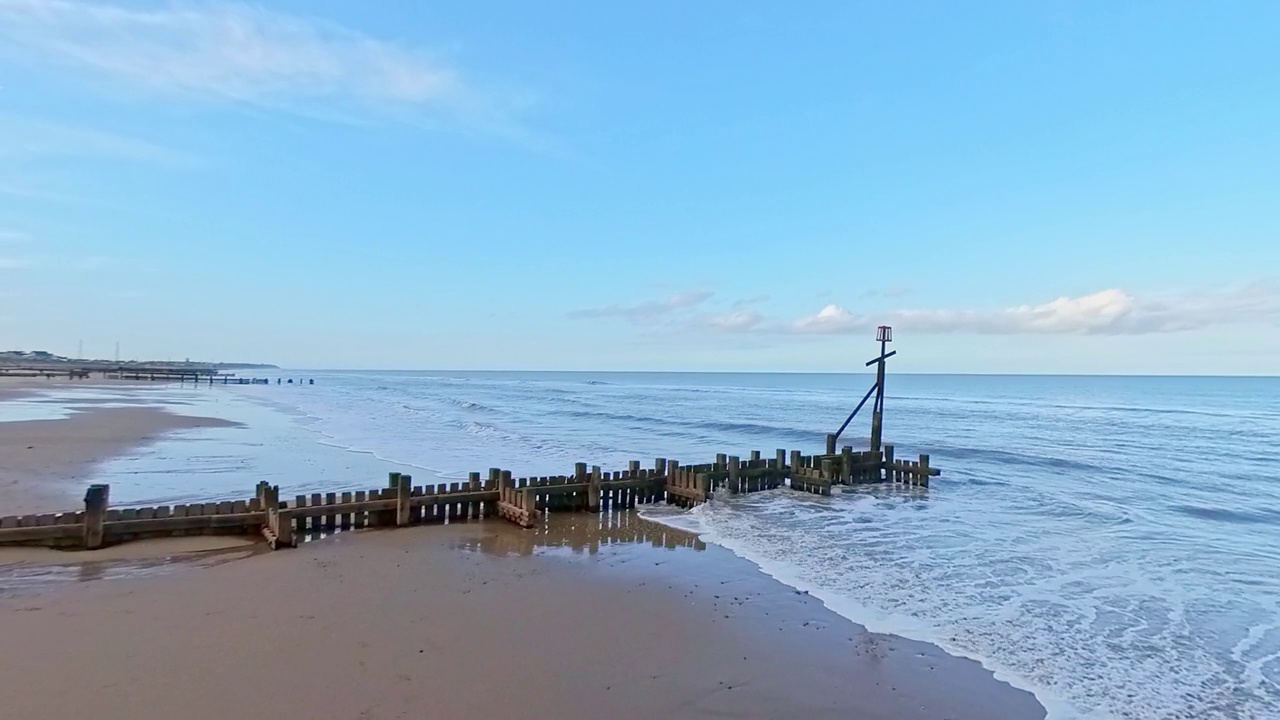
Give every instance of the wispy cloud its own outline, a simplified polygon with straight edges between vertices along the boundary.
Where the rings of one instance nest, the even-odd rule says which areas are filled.
[[[163,94],[240,103],[312,113],[340,113],[345,110],[434,111],[478,123],[500,123],[519,98],[481,92],[454,67],[422,49],[380,39],[323,20],[280,13],[253,6],[233,3],[182,4],[147,9],[61,0],[0,0],[0,37],[14,52]]]
[[[1261,282],[1236,289],[1142,297],[1115,288],[1077,297],[1061,297],[1044,303],[988,310],[972,309],[906,309],[874,314],[856,312],[831,303],[814,314],[783,323],[764,321],[739,329],[804,334],[842,334],[867,332],[881,323],[920,333],[1042,334],[1136,335],[1194,330],[1216,325],[1252,321],[1280,321],[1280,300],[1274,283]]]
[[[26,158],[69,156],[80,157],[94,157],[175,165],[189,164],[195,161],[193,157],[178,151],[140,139],[98,130],[4,114],[0,114],[0,159],[18,160]]]
[[[619,318],[636,324],[647,324],[664,317],[690,310],[702,304],[714,295],[708,291],[686,291],[676,293],[662,301],[647,301],[632,305],[622,305],[614,304],[602,307],[577,310],[567,314],[572,318]]]

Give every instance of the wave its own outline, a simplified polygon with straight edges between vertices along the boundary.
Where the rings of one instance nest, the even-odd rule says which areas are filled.
[[[1048,718],[1076,717],[1078,711],[1043,688],[1035,686],[991,659],[973,654],[956,647],[943,635],[911,616],[876,610],[820,584],[805,580],[796,568],[784,562],[771,561],[754,552],[749,544],[736,541],[714,530],[707,514],[716,511],[716,500],[691,510],[664,511],[664,506],[639,505],[639,514],[646,519],[695,534],[704,542],[722,547],[759,568],[761,572],[787,586],[816,598],[830,611],[872,632],[893,635],[934,645],[955,656],[971,659],[993,674],[996,679],[1033,694],[1049,713]]]

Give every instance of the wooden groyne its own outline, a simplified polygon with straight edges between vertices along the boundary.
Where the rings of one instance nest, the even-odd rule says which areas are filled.
[[[527,528],[538,526],[551,514],[566,512],[612,512],[658,501],[689,508],[706,502],[718,494],[750,493],[784,488],[829,496],[834,485],[890,483],[924,487],[941,471],[930,466],[927,454],[909,462],[895,459],[892,445],[881,452],[856,452],[849,446],[836,453],[809,455],[780,449],[768,459],[755,450],[744,459],[723,453],[706,464],[683,465],[678,461],[658,457],[649,468],[633,460],[625,470],[607,471],[578,462],[572,475],[515,478],[510,471],[492,468],[484,478],[475,472],[465,481],[415,486],[410,474],[392,473],[386,486],[360,491],[310,493],[282,501],[278,486],[260,482],[254,497],[242,500],[149,507],[110,508],[108,485],[90,485],[82,511],[0,517],[0,545],[28,545],[76,549],[94,549],[136,539],[193,535],[243,534],[263,536],[272,548],[292,547],[305,538],[354,529],[450,523],[498,517]]]
[[[866,363],[878,365],[875,383],[836,433],[826,435],[825,453],[808,455],[779,448],[771,458],[753,450],[745,457],[718,453],[713,462],[687,466],[674,459],[656,458],[649,468],[633,459],[625,470],[609,471],[577,462],[571,475],[514,478],[511,471],[492,467],[485,476],[475,471],[464,481],[415,486],[410,474],[392,473],[386,486],[369,490],[313,493],[282,501],[278,486],[260,482],[252,499],[155,507],[110,509],[108,485],[92,485],[87,491],[83,510],[64,513],[0,517],[0,545],[23,545],[91,549],[135,539],[181,535],[230,534],[262,535],[272,549],[294,546],[304,539],[355,529],[449,523],[499,517],[525,528],[540,527],[547,515],[564,512],[609,512],[659,502],[694,508],[721,493],[738,494],[784,489],[829,496],[834,486],[882,483],[928,488],[930,478],[940,474],[924,453],[915,460],[896,459],[893,445],[881,445],[886,361],[897,353],[886,350],[892,336],[890,327],[877,328],[880,356]],[[839,437],[873,395],[870,450],[856,451],[850,445],[838,449]]]

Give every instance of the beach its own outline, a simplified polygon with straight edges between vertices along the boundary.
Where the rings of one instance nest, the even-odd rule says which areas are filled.
[[[823,608],[819,601],[780,585],[722,549],[656,548],[646,542],[619,543],[588,552],[534,547],[533,535],[502,523],[478,523],[349,534],[279,552],[149,578],[72,584],[0,601],[0,629],[7,641],[0,704],[18,717],[73,717],[91,704],[99,718],[324,715],[342,718],[442,717],[683,718],[1039,718],[1044,713],[1033,697],[995,681],[974,662],[953,658],[926,644],[870,633]],[[589,546],[589,530],[568,531]]]
[[[997,680],[976,662],[951,656],[932,645],[868,631],[727,551],[677,529],[644,520],[631,511],[616,515],[564,516],[533,532],[493,521],[342,534],[272,554],[234,545],[215,550],[180,539],[122,545],[111,559],[24,550],[0,551],[0,631],[6,639],[0,705],[17,717],[77,717],[89,706],[102,718],[153,716],[209,718],[324,714],[344,718],[616,717],[1041,718],[1045,711],[1030,694]],[[103,462],[179,429],[213,427],[226,420],[184,416],[154,407],[84,409],[67,418],[4,423],[5,455],[45,453],[49,466],[25,458],[27,473],[6,460],[1,514],[16,506],[60,511],[76,507],[56,500],[81,491]],[[165,560],[160,564],[137,564],[146,556]]]
[[[109,407],[95,406],[94,400],[83,400],[78,411],[65,418],[4,422],[0,436],[0,515],[57,512],[77,508],[95,466],[108,459],[133,451],[151,441],[172,431],[231,426],[228,421],[216,418],[181,415],[164,408],[146,405],[140,397],[137,406],[121,407],[118,399]],[[102,380],[0,378],[0,402],[37,396],[43,391],[102,387],[127,391],[140,385]]]

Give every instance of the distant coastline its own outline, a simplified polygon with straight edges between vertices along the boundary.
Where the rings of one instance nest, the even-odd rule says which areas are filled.
[[[122,368],[129,369],[140,367],[159,369],[186,370],[202,369],[215,370],[264,369],[280,369],[277,365],[262,363],[232,362],[169,361],[149,360],[116,360],[69,358],[42,351],[15,351],[0,351],[0,371],[21,369],[65,371],[69,369],[79,369],[92,371],[113,370]]]

